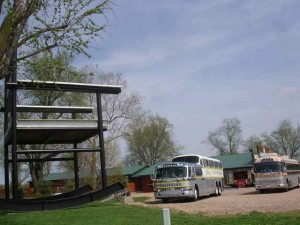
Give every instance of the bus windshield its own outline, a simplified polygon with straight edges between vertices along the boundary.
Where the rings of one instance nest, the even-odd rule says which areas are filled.
[[[165,178],[163,179],[170,178],[183,178],[187,177],[187,168],[185,167],[166,167],[162,168],[156,169],[155,175],[155,179],[160,179]]]
[[[177,157],[172,160],[172,162],[180,162],[195,163],[199,163],[199,157],[197,156],[180,156],[182,157]]]
[[[255,164],[255,169],[254,167],[255,173],[278,173],[282,171],[282,166],[280,162],[263,162]]]

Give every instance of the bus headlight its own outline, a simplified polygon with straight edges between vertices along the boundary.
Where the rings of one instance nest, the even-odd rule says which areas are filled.
[[[260,184],[262,182],[258,181],[257,180],[256,184]]]
[[[277,183],[283,183],[283,180],[281,179],[276,180]]]

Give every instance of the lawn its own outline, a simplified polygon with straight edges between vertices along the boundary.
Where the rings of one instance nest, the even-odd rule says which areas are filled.
[[[159,225],[163,224],[162,219],[162,210],[158,208],[154,208],[123,205],[112,200],[107,202],[96,202],[77,208],[53,211],[22,213],[10,213],[0,212],[0,224],[3,225],[83,225],[137,225],[149,224],[154,225]],[[184,224],[189,225],[199,224],[212,225],[239,225],[243,224],[248,225],[257,225],[270,224],[274,225],[289,224],[295,225],[300,224],[300,211],[285,213],[269,213],[267,214],[256,212],[251,213],[247,215],[210,216],[206,216],[199,214],[195,214],[197,215],[173,211],[171,209],[171,225],[180,225]]]

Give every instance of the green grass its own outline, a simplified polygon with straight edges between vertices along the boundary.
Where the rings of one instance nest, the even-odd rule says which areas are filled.
[[[162,211],[160,208],[148,207],[143,207],[123,205],[112,200],[105,202],[96,202],[77,208],[53,211],[22,213],[0,213],[0,225],[57,225],[110,225],[139,225],[144,224],[159,225],[163,224],[162,219]],[[269,224],[276,225],[291,224],[295,225],[300,224],[300,211],[284,213],[264,213],[254,212],[247,215],[210,216],[206,216],[199,214],[190,214],[173,211],[171,209],[171,225],[180,225],[184,224],[189,225],[203,224],[208,225],[260,225]]]
[[[133,197],[134,202],[144,202],[150,199],[150,197]]]

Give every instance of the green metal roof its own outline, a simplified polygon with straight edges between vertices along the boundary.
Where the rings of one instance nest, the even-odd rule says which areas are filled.
[[[139,165],[135,166],[130,166],[124,167],[124,171],[125,175],[132,175],[147,167],[146,165]]]
[[[168,162],[164,161],[160,161],[162,162],[158,162],[151,166],[146,167],[140,171],[134,174],[132,177],[136,177],[145,176],[151,175],[150,176],[154,174],[154,170],[156,166],[161,165]]]
[[[127,175],[132,175],[138,172],[144,168],[148,166],[142,165],[139,165],[135,166],[129,166],[118,168],[119,167],[109,168],[106,169],[107,175],[108,176],[116,175],[120,173],[121,171],[119,170],[122,170],[122,174]]]
[[[62,180],[69,180],[74,179],[74,173],[69,172],[65,172],[63,173],[51,173],[49,174],[45,177],[44,178],[45,181]]]
[[[229,169],[240,168],[251,167],[253,166],[252,157],[252,153],[240,153],[242,154],[227,155],[217,156],[213,156],[211,157],[221,161],[224,169]]]

